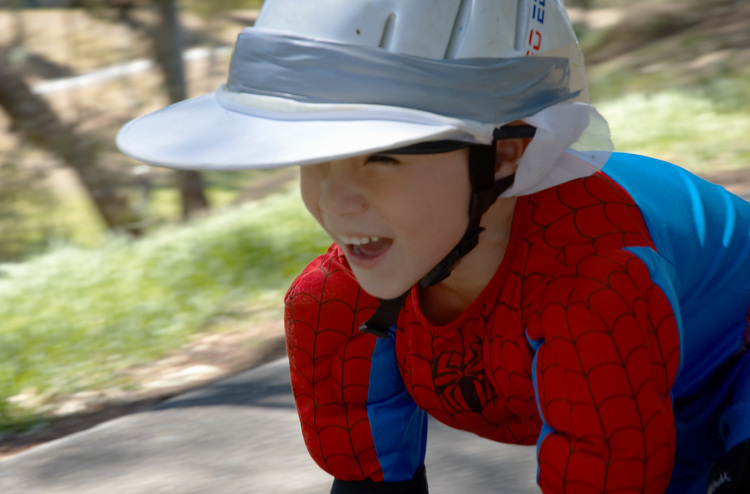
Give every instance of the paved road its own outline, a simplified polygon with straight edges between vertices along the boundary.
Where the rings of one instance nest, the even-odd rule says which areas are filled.
[[[95,494],[220,494],[224,493],[283,494],[289,493],[322,494],[329,492],[331,479],[312,462],[303,445],[289,387],[287,361],[282,359],[175,398],[149,411],[124,417],[30,450],[0,463],[0,494]],[[427,462],[431,494],[464,492],[474,494],[506,492],[515,494],[536,493],[534,448],[500,445],[431,422]]]

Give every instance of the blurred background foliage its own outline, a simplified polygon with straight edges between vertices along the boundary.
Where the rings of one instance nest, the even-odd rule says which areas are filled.
[[[60,396],[102,386],[125,386],[118,372],[130,365],[159,356],[183,344],[194,333],[239,327],[281,317],[281,297],[291,278],[328,243],[295,196],[296,170],[186,174],[145,166],[121,155],[114,147],[114,135],[125,121],[179,99],[212,91],[225,78],[231,46],[240,29],[252,24],[262,0],[0,0],[0,308],[0,430],[26,425]],[[568,0],[569,12],[587,59],[591,97],[610,123],[617,149],[651,155],[708,175],[729,169],[744,169],[750,160],[750,0]]]
[[[176,172],[152,168],[125,158],[114,147],[114,134],[125,121],[175,100],[212,91],[225,77],[231,46],[239,29],[252,23],[263,0],[84,0],[2,0],[0,8],[0,79],[19,82],[14,88],[0,82],[0,99],[22,100],[18,93],[36,102],[35,113],[14,109],[10,102],[0,108],[0,261],[19,261],[62,243],[94,247],[113,232],[140,236],[164,224],[221,209],[246,199],[258,180],[278,182],[267,173],[201,174],[188,183]],[[568,0],[569,11],[587,59],[591,98],[609,119],[617,146],[622,150],[651,154],[698,171],[742,167],[750,157],[746,140],[750,110],[750,0],[732,0]],[[179,11],[177,30],[165,37],[164,5]],[[185,50],[185,59],[175,78],[170,79],[169,58]],[[292,177],[291,172],[269,172],[282,176],[281,182]],[[164,45],[180,45],[165,54]],[[62,136],[52,143],[48,135]],[[176,82],[183,89],[171,91]]]

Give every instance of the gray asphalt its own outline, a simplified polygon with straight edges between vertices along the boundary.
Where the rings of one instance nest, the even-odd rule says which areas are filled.
[[[86,494],[90,493],[143,494],[299,493],[324,494],[330,491],[331,478],[314,464],[305,451],[289,386],[287,361],[282,359],[234,376],[168,401],[149,411],[126,416],[30,450],[0,463],[0,493]],[[497,444],[431,422],[426,463],[431,493],[539,493],[534,481],[536,469],[535,448]]]

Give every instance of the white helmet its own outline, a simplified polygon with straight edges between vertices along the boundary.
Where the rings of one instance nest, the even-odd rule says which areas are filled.
[[[160,166],[189,169],[247,169],[309,164],[402,147],[426,141],[453,140],[490,145],[496,127],[521,119],[538,129],[520,165],[515,184],[504,195],[526,194],[593,173],[602,166],[608,155],[594,152],[611,150],[606,123],[588,103],[583,58],[560,0],[266,0],[255,26],[242,31],[234,48],[228,81],[213,93],[185,101],[127,123],[116,140],[124,154]]]

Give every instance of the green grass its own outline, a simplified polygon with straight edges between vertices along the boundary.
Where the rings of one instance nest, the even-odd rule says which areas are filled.
[[[207,328],[207,321],[240,310],[247,314],[255,311],[270,317],[281,316],[283,294],[292,279],[311,259],[328,245],[327,238],[305,211],[296,193],[278,194],[187,226],[164,228],[139,241],[114,238],[94,250],[61,246],[48,254],[21,264],[0,266],[0,303],[3,308],[3,323],[0,329],[0,395],[1,429],[27,422],[33,410],[12,409],[6,399],[28,389],[41,398],[97,388],[111,383],[119,369],[155,358],[187,342],[190,335]]]
[[[750,161],[750,143],[747,137],[750,133],[750,112],[727,113],[711,100],[694,93],[672,91],[650,95],[634,93],[598,105],[599,110],[609,122],[613,139],[617,150],[643,154],[672,162],[698,173],[715,170],[746,167]]]
[[[603,0],[594,2],[597,7],[612,6],[621,8],[622,18],[609,27],[593,29],[583,21],[575,26],[586,58],[591,99],[609,122],[616,149],[648,155],[669,161],[699,173],[724,169],[747,167],[750,163],[750,94],[747,41],[746,28],[731,14],[730,1],[703,2],[684,0],[669,5],[661,0],[643,0],[636,8],[619,0]]]
[[[54,201],[55,207],[42,207],[38,200],[33,203],[35,210],[28,214],[17,205],[12,208],[28,222],[43,221],[49,225],[51,233],[46,240],[47,243],[56,244],[61,243],[93,248],[101,246],[107,235],[106,225],[88,197],[79,193],[66,193],[56,195]],[[282,170],[258,171],[224,172],[203,172],[205,192],[211,211],[215,212],[234,207],[236,203],[247,202],[248,198],[242,196],[249,193],[251,199],[261,197],[280,190],[286,190],[295,183],[293,177],[297,174]],[[180,192],[175,186],[174,174],[161,171],[161,176],[156,179],[147,205],[143,204],[142,192],[134,188],[131,192],[131,206],[143,215],[143,225],[147,233],[166,224],[176,223],[181,220]],[[29,248],[30,243],[26,246],[29,253],[37,251]],[[36,198],[24,198],[27,203]],[[4,245],[0,241],[0,248]]]

